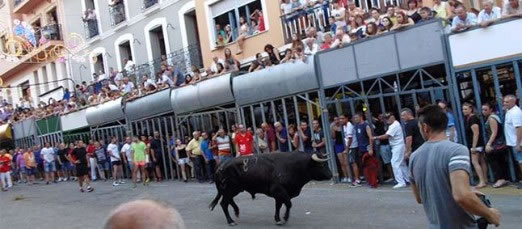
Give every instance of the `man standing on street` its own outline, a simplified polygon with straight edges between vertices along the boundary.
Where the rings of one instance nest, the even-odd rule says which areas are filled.
[[[55,152],[53,148],[51,147],[49,142],[48,142],[44,144],[46,145],[45,146],[41,151],[41,155],[43,159],[45,175],[46,183],[47,185],[52,182],[56,183],[54,173],[56,172],[55,159]]]
[[[505,119],[505,123],[504,132],[506,141],[506,145],[510,146],[512,149],[516,160],[519,166],[520,172],[522,172],[522,111],[516,104],[516,97],[513,95],[508,95],[504,97],[503,103],[503,107],[506,112]],[[522,189],[522,183],[519,183],[518,189]]]
[[[145,168],[146,164],[146,158],[145,154],[146,148],[146,144],[142,141],[136,136],[133,139],[133,143],[129,146],[131,146],[131,155],[127,157],[129,158],[127,159],[128,161],[131,157],[133,162],[134,160],[134,164],[132,172],[132,179],[134,186],[135,189],[137,185],[136,186],[138,175],[138,171],[142,172],[141,173],[141,176],[143,180],[144,185],[148,184],[147,183],[146,181],[148,176]],[[130,139],[131,138],[127,137],[126,141],[129,141]]]
[[[236,157],[243,156],[249,156],[253,155],[254,150],[254,146],[253,141],[254,143],[253,134],[246,130],[243,124],[239,124],[238,126],[239,132],[236,136],[235,140],[236,148],[238,152],[236,156]]]
[[[422,108],[419,112],[419,124],[423,138],[427,141],[411,155],[409,167],[412,190],[417,202],[423,206],[429,222],[429,228],[478,228],[473,215],[482,216],[491,224],[499,226],[501,217],[499,211],[488,207],[478,198],[469,185],[469,177],[471,173],[469,150],[464,146],[447,140],[446,132],[448,118],[440,107],[433,105]]]
[[[194,169],[196,174],[196,177],[199,183],[203,183],[205,178],[204,174],[203,169],[205,165],[204,159],[202,155],[201,145],[200,132],[198,131],[194,131],[193,134],[193,138],[188,144],[186,148],[186,150],[190,158],[194,165]]]
[[[76,169],[76,175],[78,178],[81,193],[82,192],[84,192],[83,186],[84,182],[87,186],[87,192],[91,192],[95,190],[90,186],[90,181],[88,175],[89,172],[88,167],[89,167],[86,149],[85,149],[83,141],[79,140],[78,143],[77,148],[74,149],[71,154],[72,160],[75,165]]]
[[[404,108],[401,112],[401,118],[404,122],[405,132],[406,133],[405,144],[406,149],[404,155],[404,159],[408,160],[412,152],[413,152],[419,148],[424,142],[424,140],[421,135],[419,130],[418,121],[414,118],[412,110],[408,108]]]
[[[219,163],[221,163],[228,160],[232,158],[231,151],[231,141],[229,136],[225,134],[224,128],[220,128],[217,135],[212,138],[217,142],[218,152],[218,157]]]
[[[395,179],[398,184],[393,187],[395,189],[399,188],[403,188],[407,186],[408,176],[407,166],[404,159],[405,147],[402,128],[400,124],[392,113],[385,114],[385,119],[389,125],[388,129],[385,134],[374,138],[380,140],[388,139],[391,147],[392,154],[391,163],[394,174]]]
[[[163,164],[162,146],[160,138],[160,135],[158,131],[155,131],[153,140],[150,142],[150,146],[152,151],[151,154],[153,153],[153,157],[156,175],[157,182],[160,182],[162,179],[161,169],[160,169]]]
[[[122,179],[122,165],[120,152],[118,148],[116,136],[111,138],[111,143],[108,145],[107,150],[110,156],[111,163],[113,167],[113,177],[114,183],[113,181],[113,186],[117,186],[124,183]]]
[[[214,174],[216,163],[214,156],[210,147],[210,142],[209,137],[207,132],[202,132],[201,137],[202,135],[202,139],[200,147],[203,152],[203,156],[206,163],[206,167],[207,179],[208,177],[210,183],[214,183]]]
[[[370,125],[364,120],[364,116],[361,114],[354,114],[354,123],[356,123],[354,127],[355,131],[355,137],[356,137],[359,150],[358,154],[354,158],[357,164],[357,165],[361,166],[362,162],[362,158],[367,152],[370,156],[374,156],[373,149],[373,134]],[[355,177],[355,187],[361,184],[359,177]]]
[[[130,137],[126,137],[125,142],[126,143],[122,146],[121,151],[125,164],[127,173],[131,175],[132,176],[134,169],[133,171],[134,163],[133,165],[132,150],[132,145],[131,147],[132,142]]]

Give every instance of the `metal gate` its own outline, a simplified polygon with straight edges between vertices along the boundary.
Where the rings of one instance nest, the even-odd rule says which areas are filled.
[[[92,139],[99,141],[101,140],[105,141],[106,144],[109,144],[111,137],[115,137],[118,139],[118,143],[122,143],[127,135],[125,125],[120,124],[120,125],[111,126],[103,127],[91,128],[90,134],[91,134]]]
[[[226,132],[230,133],[233,125],[237,124],[237,112],[235,108],[223,108],[216,110],[203,112],[193,113],[182,115],[178,115],[176,124],[177,126],[177,135],[186,143],[188,143],[188,139],[192,139],[192,131],[204,131],[209,133],[216,133],[219,128],[223,128]]]
[[[522,58],[508,60],[490,63],[457,70],[454,78],[456,82],[455,88],[457,96],[456,102],[458,107],[461,107],[462,103],[467,102],[475,105],[475,111],[481,111],[482,104],[489,103],[494,104],[499,116],[503,119],[505,112],[502,108],[503,96],[510,95],[515,95],[519,100],[520,105],[522,105],[522,96],[520,92],[522,89]],[[508,159],[510,175],[513,182],[516,181],[516,168],[514,164],[513,154],[509,151]],[[483,137],[486,138],[484,126],[482,124]],[[460,109],[458,111],[459,117],[464,117]],[[479,116],[483,124],[485,121],[482,115]],[[490,180],[494,180],[490,169]],[[461,124],[463,129],[463,121]],[[466,132],[463,132],[463,137]],[[486,143],[488,140],[484,139]]]
[[[171,147],[170,141],[174,139],[175,129],[174,115],[170,115],[168,116],[152,118],[130,122],[130,126],[132,135],[140,137],[141,136],[153,137],[154,132],[158,132],[161,144],[161,171],[163,178],[170,179],[179,178],[179,171],[177,163],[173,158],[175,159],[175,155],[173,155],[170,149]]]

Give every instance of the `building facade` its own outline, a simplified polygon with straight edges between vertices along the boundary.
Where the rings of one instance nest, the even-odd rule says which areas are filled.
[[[47,102],[50,97],[57,97],[63,93],[64,88],[72,86],[70,82],[64,79],[68,78],[67,67],[63,55],[63,15],[64,10],[59,0],[46,1],[28,0],[0,1],[0,73],[2,84],[0,91],[0,99],[4,99],[13,104],[30,104],[34,106],[40,101]]]

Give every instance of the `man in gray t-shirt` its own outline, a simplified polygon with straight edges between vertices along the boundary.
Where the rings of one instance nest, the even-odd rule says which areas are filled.
[[[471,175],[469,151],[465,146],[446,140],[440,141],[429,141],[425,143],[415,151],[410,159],[410,180],[412,184],[416,184],[420,189],[420,194],[426,214],[429,220],[430,228],[450,228],[454,225],[461,225],[456,228],[477,228],[474,217],[462,209],[456,202],[453,197],[450,179],[450,173],[457,170],[462,170]],[[432,194],[437,192],[437,196]]]
[[[434,105],[424,107],[418,113],[421,133],[427,141],[411,155],[409,167],[410,173],[410,180],[413,192],[418,203],[423,205],[431,229],[440,228],[449,229],[454,228],[458,229],[477,228],[477,224],[473,215],[485,217],[491,224],[500,225],[500,214],[497,209],[489,208],[481,202],[469,185],[469,179],[471,175],[469,151],[465,146],[449,141],[445,133],[448,120],[442,109]]]

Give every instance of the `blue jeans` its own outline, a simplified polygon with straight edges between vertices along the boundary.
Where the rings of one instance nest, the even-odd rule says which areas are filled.
[[[52,162],[50,162],[44,161],[44,170],[46,173],[55,172],[56,172],[56,166],[54,161]]]
[[[213,158],[212,160],[208,160],[208,161],[205,166],[206,168],[207,177],[210,181],[214,181],[214,176],[216,164],[216,162]]]

